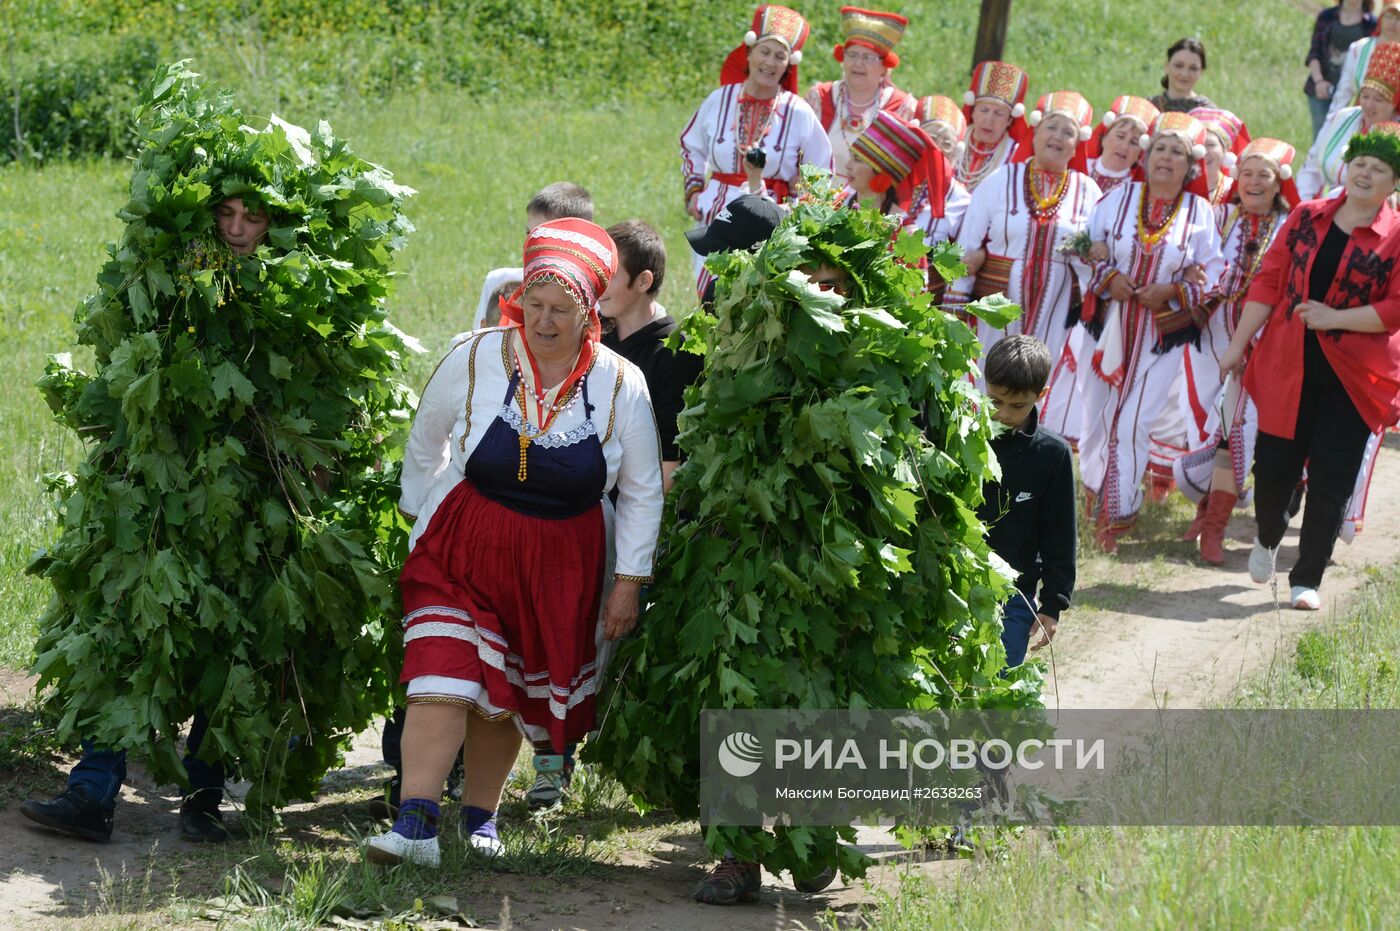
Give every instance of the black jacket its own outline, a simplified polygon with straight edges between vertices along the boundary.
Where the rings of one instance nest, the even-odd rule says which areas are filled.
[[[985,499],[978,516],[989,526],[988,544],[1018,573],[1017,588],[1033,601],[1040,588],[1039,611],[1056,619],[1070,604],[1076,577],[1076,489],[1070,448],[1063,438],[1039,425],[1035,409],[1022,428],[1004,433],[991,442],[1002,472],[1001,482],[990,482],[984,487]]]
[[[703,366],[703,358],[690,352],[673,352],[662,343],[678,325],[667,315],[663,314],[624,339],[618,340],[615,331],[603,335],[602,343],[639,367],[645,378],[657,422],[663,461],[679,461],[680,454],[676,444],[678,414],[684,408],[683,391],[699,374]]]

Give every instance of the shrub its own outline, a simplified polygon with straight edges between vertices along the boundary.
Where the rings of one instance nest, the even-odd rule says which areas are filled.
[[[15,160],[127,155],[135,152],[130,117],[140,87],[159,65],[158,43],[142,36],[129,36],[117,39],[85,37],[51,45],[12,63],[9,85],[0,106],[0,145],[5,161]]]

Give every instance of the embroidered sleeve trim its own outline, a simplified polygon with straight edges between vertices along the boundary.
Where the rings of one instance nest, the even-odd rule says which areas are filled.
[[[482,340],[479,335],[473,342],[469,352],[468,379],[464,416],[464,426],[462,435],[459,441],[459,451],[465,453],[467,440],[471,430],[472,400],[474,392],[476,373],[476,354]]]
[[[618,373],[612,393],[610,407],[609,418],[607,428],[602,442],[607,443],[610,439],[613,433],[615,423],[617,400],[624,378],[624,367],[619,365]]]
[[[643,584],[651,584],[654,580],[654,576],[649,576],[631,575],[618,573],[614,573],[614,581],[635,582]]]

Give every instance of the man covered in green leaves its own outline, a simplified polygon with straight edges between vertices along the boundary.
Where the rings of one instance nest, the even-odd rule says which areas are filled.
[[[837,208],[822,178],[804,178],[812,193],[756,252],[736,252],[708,261],[718,281],[713,316],[694,314],[685,323],[686,345],[705,351],[704,376],[688,390],[678,440],[685,457],[668,500],[671,522],[640,632],[613,660],[620,672],[598,740],[584,750],[644,802],[693,818],[699,812],[699,718],[703,709],[951,709],[1035,705],[1039,699],[1034,669],[1021,666],[1004,678],[997,603],[1011,583],[994,565],[976,509],[992,462],[990,408],[967,379],[979,347],[970,328],[932,305],[916,263],[927,250],[917,236],[903,234],[890,249],[891,222],[874,211]],[[695,891],[698,900],[716,905],[757,900],[761,871],[790,872],[798,888],[818,889],[834,870],[858,877],[871,862],[854,849],[852,827],[776,827],[771,831],[709,823],[705,842],[724,858]],[[946,247],[932,258],[946,278],[957,272],[957,259]],[[977,306],[975,312],[998,315],[997,306]]]
[[[386,171],[356,158],[323,122],[313,133],[273,118],[260,129],[249,126],[227,98],[208,95],[179,63],[159,70],[136,112],[142,146],[122,217],[127,226],[76,317],[79,344],[91,348],[97,370],[88,376],[55,357],[40,385],[58,420],[83,438],[85,459],[60,482],[59,537],[30,567],[54,586],[37,644],[39,687],[64,739],[82,739],[83,753],[60,797],[23,803],[22,815],[51,829],[97,841],[109,840],[129,750],[141,752],[155,779],[184,785],[180,833],[192,842],[226,838],[219,807],[231,765],[253,783],[246,803],[258,811],[313,793],[346,738],[389,704],[393,683],[387,619],[395,612],[390,567],[405,529],[394,512],[395,479],[384,470],[412,400],[399,378],[408,344],[385,319],[393,256],[411,227],[399,208],[411,191],[394,183]],[[183,761],[175,748],[183,723],[193,718]]]

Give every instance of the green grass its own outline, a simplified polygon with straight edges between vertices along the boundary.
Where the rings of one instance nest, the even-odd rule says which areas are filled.
[[[1400,829],[1393,827],[1214,827],[1210,828],[1072,828],[1030,833],[1000,850],[1001,857],[975,862],[951,886],[937,885],[910,871],[902,876],[896,892],[880,894],[864,917],[869,926],[898,931],[939,927],[971,928],[1031,926],[1052,929],[1115,928],[1389,928],[1400,905]],[[1368,582],[1343,620],[1305,634],[1295,647],[1233,693],[1222,707],[1253,709],[1400,708],[1400,580]],[[1361,778],[1391,778],[1391,774],[1362,774]]]

